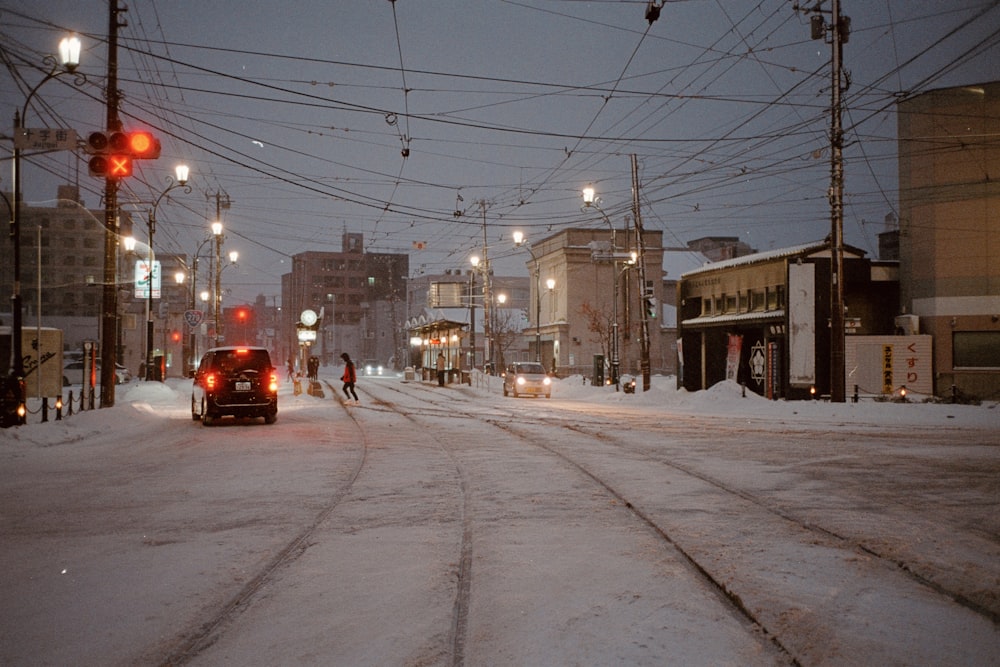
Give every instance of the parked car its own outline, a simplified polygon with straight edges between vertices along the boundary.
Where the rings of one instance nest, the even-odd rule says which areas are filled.
[[[509,365],[504,375],[503,392],[504,396],[512,395],[516,398],[522,395],[544,396],[551,399],[551,387],[552,381],[541,364],[536,362],[516,362]]]
[[[630,374],[622,374],[619,378],[620,385],[624,393],[635,393],[636,387],[636,377]]]
[[[82,359],[70,360],[65,362],[63,368],[63,386],[69,386],[73,384],[83,384],[83,375],[84,363]],[[115,364],[115,384],[125,384],[131,381],[132,376],[129,370],[121,364]],[[100,384],[101,380],[101,365],[98,361],[95,365],[95,384]]]
[[[267,349],[262,347],[230,346],[209,349],[203,356],[194,377],[191,402],[192,420],[200,420],[206,426],[225,416],[244,417],[263,417],[266,424],[273,424],[276,420],[278,409],[277,395],[279,383],[277,370],[272,364]]]

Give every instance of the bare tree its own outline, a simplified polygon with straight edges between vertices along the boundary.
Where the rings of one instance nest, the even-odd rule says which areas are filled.
[[[605,311],[595,308],[588,302],[583,302],[580,308],[580,314],[583,315],[587,323],[587,330],[596,335],[596,338],[590,339],[599,343],[606,360],[610,359],[611,349],[611,340],[613,328],[613,316]]]
[[[497,373],[502,372],[506,366],[505,362],[506,352],[521,335],[521,329],[518,325],[522,318],[519,313],[511,309],[496,308],[493,325],[493,343],[496,347]]]

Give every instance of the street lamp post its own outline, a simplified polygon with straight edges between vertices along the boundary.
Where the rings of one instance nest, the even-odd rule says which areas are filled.
[[[503,341],[499,330],[501,327],[500,315],[499,310],[506,304],[507,294],[500,293],[495,295],[496,306],[493,310],[493,318],[492,330],[494,341],[491,349],[493,356],[491,360],[494,375],[501,373],[504,367],[503,348]]]
[[[178,188],[183,188],[186,193],[191,193],[191,187],[187,185],[189,174],[189,169],[186,165],[180,164],[175,169],[176,182],[168,176],[169,185],[156,199],[150,212],[148,230],[148,239],[147,308],[145,381],[150,381],[154,379],[153,368],[154,334],[153,311],[153,284],[155,261],[153,246],[156,222],[156,212],[161,201],[171,191]]]
[[[21,166],[22,152],[20,139],[25,132],[24,122],[32,99],[38,90],[48,81],[66,73],[75,74],[79,63],[81,44],[79,39],[74,36],[65,38],[59,43],[59,60],[47,55],[42,62],[52,67],[44,78],[29,91],[23,107],[20,111],[15,110],[14,125],[14,144],[12,160],[13,200],[11,204],[11,239],[13,248],[13,289],[11,298],[12,318],[10,378],[18,386],[18,423],[24,423],[25,415],[24,366],[22,341],[23,317],[20,289],[21,260],[20,253],[21,199]],[[79,74],[75,85],[82,85],[87,79]]]
[[[541,346],[540,325],[541,293],[540,292],[540,270],[538,260],[530,243],[521,231],[515,231],[513,236],[515,247],[525,247],[528,251],[533,261],[536,292],[536,314],[535,327],[536,331],[535,358],[536,362],[541,362],[540,344]]]
[[[229,254],[229,263],[224,267],[222,264],[221,247],[224,239],[222,232],[222,224],[219,222],[213,222],[212,227],[216,242],[215,267],[215,293],[214,298],[215,320],[215,336],[214,343],[216,348],[224,338],[222,310],[221,275],[223,269],[236,264],[238,257],[238,252],[232,250]]]
[[[470,261],[473,267],[470,273],[469,302],[470,322],[470,351],[469,368],[471,372],[475,367],[476,352],[475,337],[475,275],[479,267],[480,259],[478,256],[471,256]]]
[[[618,309],[619,295],[619,286],[616,254],[617,250],[616,241],[616,230],[613,224],[600,205],[600,198],[595,196],[595,191],[593,187],[583,189],[584,208],[595,208],[609,226],[611,231],[611,253],[613,281],[613,312],[611,350],[611,380],[617,392],[620,387],[620,359]]]
[[[549,311],[548,324],[551,325],[553,321],[553,314],[555,310],[554,305],[553,294],[556,284],[555,278],[550,278],[546,280],[546,285],[548,293],[549,303]],[[555,373],[557,364],[556,360],[555,347],[553,344],[553,352],[552,363],[550,367],[550,372]]]

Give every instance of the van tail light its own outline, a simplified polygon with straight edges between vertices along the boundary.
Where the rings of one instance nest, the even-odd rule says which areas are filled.
[[[273,392],[277,392],[279,384],[278,375],[275,371],[269,374],[269,391]]]
[[[205,385],[206,389],[211,390],[215,388],[217,380],[216,374],[212,373],[208,373],[205,378]]]

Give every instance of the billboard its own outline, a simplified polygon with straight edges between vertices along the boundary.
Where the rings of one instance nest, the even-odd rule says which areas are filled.
[[[152,271],[150,271],[150,266],[148,260],[137,260],[135,266],[134,282],[135,288],[134,297],[140,299],[149,299],[150,284],[152,287],[152,297],[156,299],[160,298],[161,294],[161,266],[159,260],[154,260],[152,264]]]

